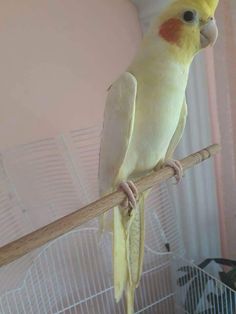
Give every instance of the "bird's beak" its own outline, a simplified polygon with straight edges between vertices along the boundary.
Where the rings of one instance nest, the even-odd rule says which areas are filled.
[[[205,24],[201,27],[200,32],[200,42],[201,48],[205,48],[209,46],[213,46],[215,43],[217,39],[218,35],[218,29],[216,23],[215,18],[212,18]]]

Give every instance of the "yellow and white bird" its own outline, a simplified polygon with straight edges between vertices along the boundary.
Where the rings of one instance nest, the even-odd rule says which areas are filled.
[[[146,193],[139,195],[132,181],[166,164],[174,167],[179,178],[181,174],[181,166],[171,158],[174,151],[181,138],[185,125],[187,113],[187,107],[185,99],[185,92],[191,63],[195,55],[202,49],[215,43],[218,33],[214,15],[219,0],[176,0],[161,15],[154,20],[149,30],[145,36],[135,58],[127,70],[109,89],[105,110],[104,121],[100,153],[99,176],[100,192],[102,197],[120,187],[126,193],[132,210],[128,210],[123,205],[114,208],[113,221],[113,257],[115,298],[118,303],[125,289],[127,302],[127,314],[133,314],[134,295],[135,289],[138,285],[141,277],[144,251],[144,201]]]

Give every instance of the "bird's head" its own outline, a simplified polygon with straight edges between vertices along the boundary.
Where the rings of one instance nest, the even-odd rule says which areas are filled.
[[[200,50],[209,46],[214,45],[218,35],[218,31],[214,15],[219,0],[176,0],[164,11],[157,21],[155,21],[151,29],[152,33],[161,37],[165,41],[170,44],[173,50],[176,50],[176,53],[181,51],[183,53],[183,57],[188,58],[192,57]]]

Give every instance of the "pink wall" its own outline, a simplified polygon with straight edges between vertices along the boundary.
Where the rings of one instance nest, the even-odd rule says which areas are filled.
[[[235,57],[236,53],[236,4],[235,0],[230,0],[226,1],[220,1],[217,15],[217,20],[219,31],[219,39],[214,50],[214,56],[208,56],[208,64],[212,63],[208,71],[211,78],[211,100],[213,128],[213,134],[216,140],[220,143],[222,148],[220,154],[216,160],[216,168],[218,196],[220,210],[221,222],[223,256],[227,258],[236,259],[236,243],[235,239],[236,221],[236,195],[235,191],[236,183],[236,91],[235,87],[236,79],[236,61]]]
[[[1,97],[0,134],[0,149],[15,145],[50,136],[88,125],[92,125],[101,120],[106,94],[106,90],[110,83],[126,68],[135,52],[141,36],[136,10],[129,0],[45,0],[38,1],[28,0],[9,0],[1,2],[0,9],[1,47],[0,51],[1,67],[0,75]]]

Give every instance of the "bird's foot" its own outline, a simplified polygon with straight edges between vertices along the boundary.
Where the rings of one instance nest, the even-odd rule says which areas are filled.
[[[174,169],[175,173],[175,177],[178,184],[180,182],[183,176],[184,172],[183,173],[183,168],[181,164],[178,160],[170,159],[171,160],[167,160],[164,164],[163,167],[168,166]]]
[[[128,207],[129,208],[128,213],[130,217],[132,210],[132,209],[136,207],[136,202],[138,198],[138,191],[135,185],[132,181],[130,181],[124,182],[124,181],[120,183],[119,187],[127,196],[127,198],[123,201],[121,205],[126,208]]]

